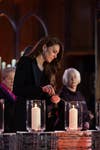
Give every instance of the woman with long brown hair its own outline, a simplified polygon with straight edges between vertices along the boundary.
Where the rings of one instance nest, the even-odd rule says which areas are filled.
[[[46,105],[49,105],[50,102],[56,103],[60,101],[59,97],[56,101],[54,99],[54,102],[52,96],[55,95],[55,84],[56,74],[58,70],[63,54],[63,48],[62,44],[59,39],[58,39],[55,37],[44,37],[38,42],[26,56],[22,56],[19,60],[16,67],[16,70],[14,82],[13,91],[18,98],[18,99],[16,102],[16,109],[15,113],[17,120],[16,118],[16,122],[15,126],[16,130],[26,130],[26,100],[29,99],[45,99],[46,101]],[[47,122],[48,120],[48,108],[47,110]],[[48,128],[46,125],[46,129],[48,130]],[[51,129],[52,131],[52,126]]]

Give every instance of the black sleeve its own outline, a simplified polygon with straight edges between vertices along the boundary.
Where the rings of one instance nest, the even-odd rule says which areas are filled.
[[[32,61],[34,61],[30,58],[25,56],[23,57],[21,57],[17,65],[16,70],[15,76],[14,80],[13,91],[15,94],[15,95],[31,99],[36,98],[44,98],[45,96],[48,97],[48,95],[42,92],[42,88],[40,86],[36,86],[35,83],[34,75],[32,71]]]

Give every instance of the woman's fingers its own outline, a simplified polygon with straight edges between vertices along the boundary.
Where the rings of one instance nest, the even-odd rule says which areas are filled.
[[[45,92],[52,96],[53,95],[55,94],[55,91],[53,87],[51,86],[53,85],[47,85],[43,87],[42,88],[43,92]]]

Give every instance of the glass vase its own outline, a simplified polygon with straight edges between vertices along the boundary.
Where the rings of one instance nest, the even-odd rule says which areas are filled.
[[[68,130],[81,130],[82,128],[83,116],[83,112],[82,114],[83,110],[83,109],[81,101],[73,101],[69,102],[65,102],[65,129]]]
[[[36,131],[44,131],[45,129],[45,122],[46,114],[45,110],[46,112],[45,100],[27,100],[27,105],[26,103],[27,108],[26,106],[27,110],[26,109],[27,113],[26,126],[26,127],[29,132]]]

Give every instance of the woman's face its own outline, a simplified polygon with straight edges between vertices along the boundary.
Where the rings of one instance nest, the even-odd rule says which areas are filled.
[[[9,72],[4,81],[3,81],[8,88],[12,91],[14,78],[15,74],[16,73],[12,71],[10,72]]]
[[[74,72],[70,72],[68,75],[68,87],[73,88],[71,89],[76,89],[79,83],[79,81],[77,76]]]
[[[45,60],[45,61],[50,63],[51,62],[56,58],[57,58],[57,54],[58,54],[60,50],[60,46],[57,44],[54,45],[49,47],[45,46],[43,52],[43,56]]]

